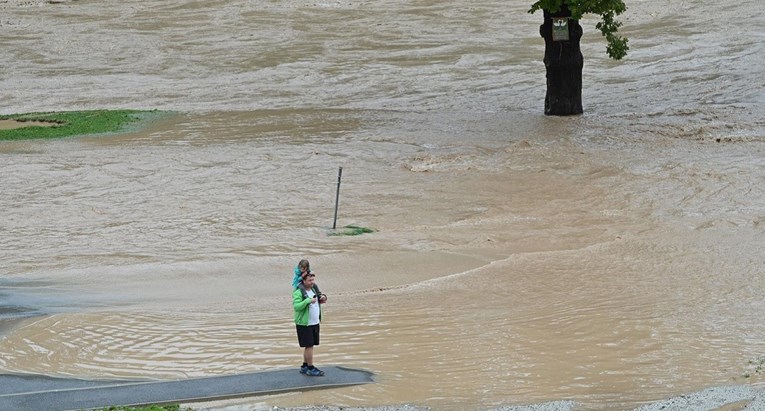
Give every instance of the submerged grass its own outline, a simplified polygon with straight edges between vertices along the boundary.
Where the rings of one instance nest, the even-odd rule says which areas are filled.
[[[745,378],[749,378],[755,375],[765,375],[765,355],[761,355],[755,360],[748,361],[749,369],[743,376]]]
[[[353,225],[346,225],[342,231],[331,232],[327,235],[332,236],[354,236],[363,234],[368,233],[372,233],[376,230],[370,228]]]
[[[0,120],[14,120],[20,122],[42,122],[52,124],[43,126],[38,125],[4,130],[0,130],[0,140],[20,140],[58,138],[64,137],[86,135],[114,133],[128,131],[131,125],[161,113],[155,110],[148,111],[136,110],[91,110],[88,111],[53,112],[0,115]]]

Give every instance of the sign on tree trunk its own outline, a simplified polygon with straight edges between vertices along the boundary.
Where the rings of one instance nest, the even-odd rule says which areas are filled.
[[[559,18],[561,17],[554,17],[552,20],[552,33],[553,41],[568,41],[569,39],[568,17]]]

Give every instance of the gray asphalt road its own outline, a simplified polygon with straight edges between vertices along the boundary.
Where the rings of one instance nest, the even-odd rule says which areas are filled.
[[[112,406],[129,406],[153,404],[190,402],[297,391],[363,384],[374,382],[372,373],[366,371],[333,366],[323,368],[326,374],[322,377],[310,377],[299,374],[298,369],[278,370],[251,373],[168,381],[94,381],[56,378],[26,375],[0,375],[0,410],[32,411],[43,410],[76,410]]]

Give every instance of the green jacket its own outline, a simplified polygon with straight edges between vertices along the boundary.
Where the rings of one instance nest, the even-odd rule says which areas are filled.
[[[305,297],[304,298],[303,291],[298,288],[294,290],[292,295],[294,312],[294,320],[297,325],[308,326],[309,306],[311,303],[311,298]],[[321,295],[315,285],[313,290],[317,297]],[[319,306],[319,318],[321,322],[321,303]]]

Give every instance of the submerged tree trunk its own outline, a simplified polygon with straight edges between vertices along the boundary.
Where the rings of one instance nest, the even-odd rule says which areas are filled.
[[[583,56],[580,49],[580,41],[582,34],[582,29],[577,20],[570,19],[570,12],[565,4],[557,13],[544,12],[544,24],[540,26],[540,34],[545,40],[545,52],[544,61],[546,69],[547,87],[545,102],[545,114],[561,116],[580,114],[583,112],[581,95],[582,81]],[[556,36],[553,32],[554,18],[564,18],[558,21]],[[567,33],[561,24],[567,21]],[[567,40],[560,40],[567,37]]]

